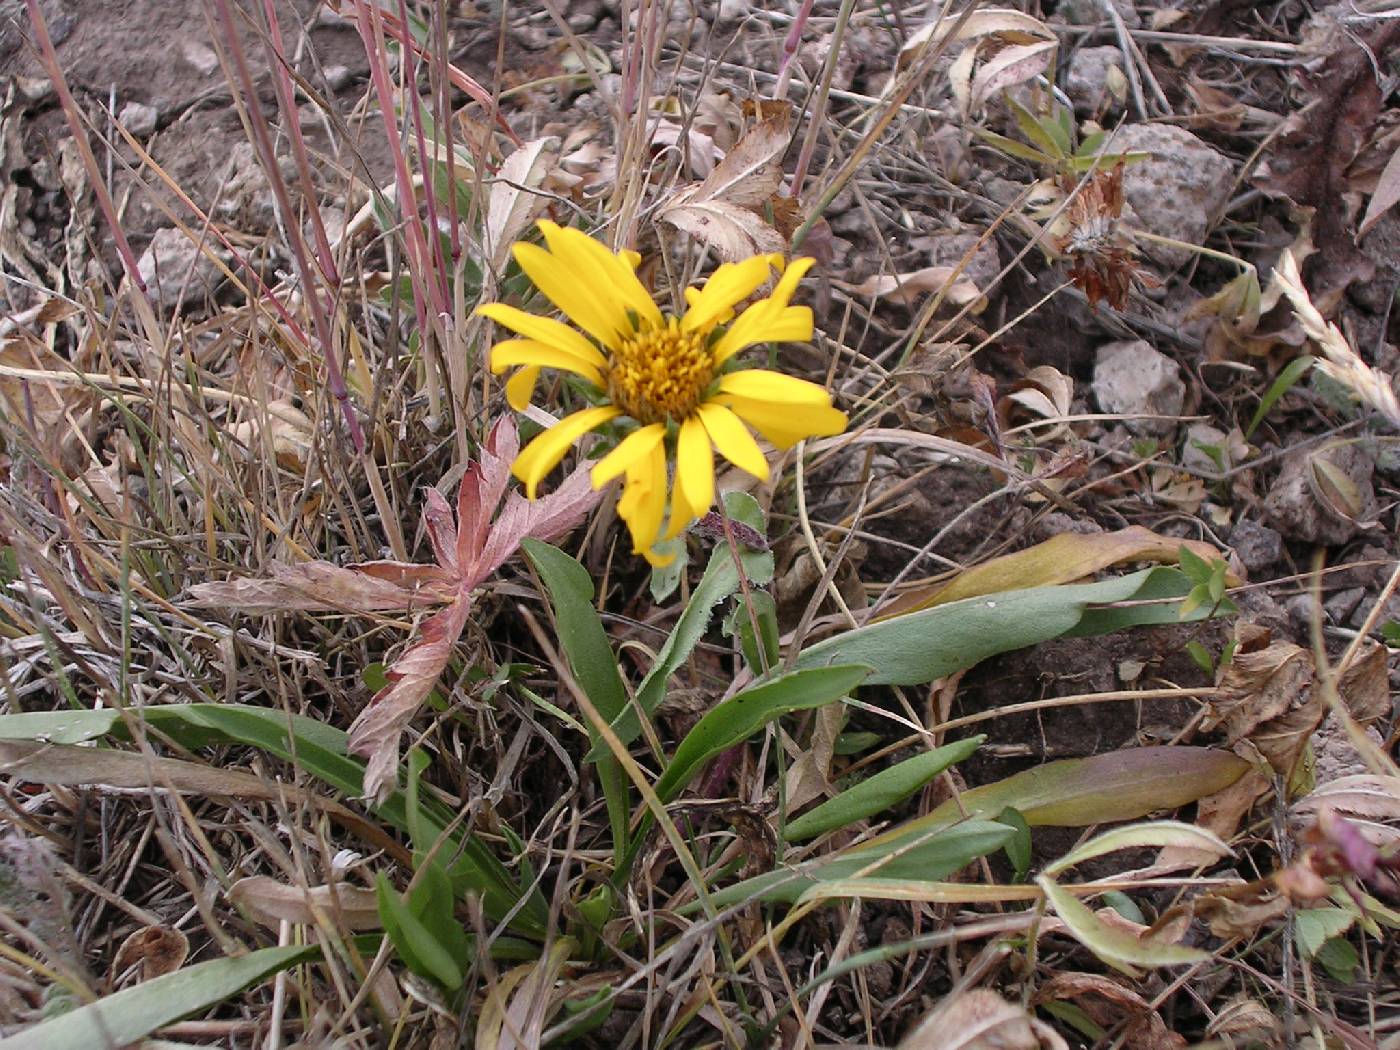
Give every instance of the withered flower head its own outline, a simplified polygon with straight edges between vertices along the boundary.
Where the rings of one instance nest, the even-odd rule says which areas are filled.
[[[1123,204],[1122,177],[1124,165],[1121,160],[1111,170],[1094,172],[1079,193],[1071,199],[1065,213],[1068,229],[1052,241],[1054,248],[1072,260],[1069,279],[1084,292],[1092,307],[1104,300],[1116,310],[1125,308],[1132,285],[1154,287],[1157,279],[1138,266],[1135,245],[1120,225]],[[1075,184],[1071,181],[1064,189],[1072,193]]]

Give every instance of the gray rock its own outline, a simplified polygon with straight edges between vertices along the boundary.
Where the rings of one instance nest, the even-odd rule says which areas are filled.
[[[332,65],[325,68],[324,74],[327,86],[333,91],[340,91],[350,85],[354,74],[347,65]]]
[[[1367,594],[1364,588],[1349,588],[1331,595],[1324,603],[1324,611],[1329,621],[1334,624],[1346,624]]]
[[[218,58],[212,49],[206,45],[196,40],[186,39],[181,46],[181,55],[190,66],[203,76],[211,76],[219,67]]]
[[[1352,540],[1377,511],[1372,481],[1374,464],[1369,454],[1355,444],[1340,444],[1324,450],[1303,450],[1288,456],[1264,503],[1264,512],[1270,523],[1289,539],[1326,545],[1338,545]],[[1354,487],[1360,513],[1354,516],[1343,514],[1327,498],[1319,498],[1318,482],[1313,459],[1324,455],[1333,467]]]
[[[1143,414],[1171,417],[1179,415],[1184,407],[1186,389],[1177,364],[1143,340],[1125,340],[1104,344],[1097,352],[1092,385],[1095,400],[1104,412],[1129,416]],[[1135,433],[1162,435],[1170,433],[1176,423],[1172,418],[1156,419],[1125,419],[1124,424]]]
[[[167,312],[199,302],[212,294],[223,280],[222,274],[212,259],[200,251],[197,245],[176,227],[159,229],[138,261],[138,270],[153,303],[158,309]]]
[[[1260,573],[1278,563],[1283,557],[1283,537],[1275,529],[1248,519],[1242,519],[1234,527],[1229,538],[1230,544],[1246,571],[1252,575]]]
[[[1202,244],[1210,225],[1228,202],[1234,183],[1234,165],[1230,160],[1182,128],[1166,125],[1126,124],[1111,139],[1109,149],[1115,152],[1147,152],[1151,157],[1125,167],[1123,181],[1124,197],[1135,214],[1137,224],[1152,234],[1196,245]],[[1144,243],[1142,251],[1174,269],[1185,263],[1192,255],[1187,249]]]
[[[138,138],[144,138],[155,132],[158,122],[158,113],[155,107],[142,103],[133,101],[125,104],[118,114],[118,122],[132,135]]]
[[[1121,102],[1113,97],[1108,90],[1109,69],[1115,68],[1122,74],[1123,58],[1120,48],[1111,46],[1079,48],[1071,58],[1063,87],[1081,116],[1088,116],[1121,108]]]
[[[1067,23],[1073,25],[1090,25],[1111,24],[1112,20],[1104,5],[1104,0],[1062,0],[1057,9],[1057,16]],[[1142,28],[1142,20],[1132,0],[1110,0],[1113,7],[1120,16],[1127,28]]]

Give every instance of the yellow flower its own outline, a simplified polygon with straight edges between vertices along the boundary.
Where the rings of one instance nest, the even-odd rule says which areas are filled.
[[[489,361],[494,374],[517,367],[506,386],[508,402],[518,411],[527,407],[542,368],[566,370],[582,378],[599,403],[566,417],[534,439],[518,456],[512,468],[533,499],[539,484],[583,434],[622,416],[638,425],[592,468],[592,481],[596,489],[622,475],[625,485],[617,509],[632,534],[634,549],[656,565],[669,561],[655,550],[667,511],[668,463],[675,456],[675,481],[665,539],[673,538],[713,506],[715,481],[713,450],[760,480],[768,478],[768,462],[745,423],[778,448],[786,449],[805,437],[839,435],[848,422],[821,386],[769,370],[732,368],[734,356],[758,342],[811,340],[813,329],[811,309],[788,304],[813,259],[798,259],[784,269],[781,255],[765,255],[719,266],[702,288],[687,288],[684,316],[665,316],[634,273],[640,257],[630,251],[615,253],[580,231],[540,221],[546,247],[517,242],[513,253],[522,270],[577,328],[500,303],[484,305],[479,312],[520,336],[494,345]],[[782,273],[771,294],[735,316],[735,308],[769,280],[771,269]]]

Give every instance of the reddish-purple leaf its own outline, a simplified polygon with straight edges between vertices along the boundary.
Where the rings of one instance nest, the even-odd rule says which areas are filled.
[[[478,482],[469,490],[459,490],[459,562],[465,566],[477,561],[491,530],[491,519],[509,485],[512,465],[520,448],[518,430],[512,417],[503,417],[494,427],[479,455],[480,462],[476,467]]]
[[[400,735],[433,689],[450,659],[453,647],[466,625],[471,605],[470,597],[464,589],[456,600],[420,624],[419,637],[387,671],[387,684],[376,694],[350,727],[348,745],[350,752],[368,759],[363,791],[367,797],[381,798],[396,786]]]
[[[437,489],[429,486],[425,495],[426,501],[423,513],[423,522],[439,566],[454,576],[460,576],[461,566],[458,559],[458,535],[451,506]]]

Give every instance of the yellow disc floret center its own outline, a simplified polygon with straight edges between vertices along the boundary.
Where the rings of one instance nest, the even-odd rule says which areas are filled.
[[[609,400],[642,424],[662,423],[668,420],[679,422],[687,418],[700,403],[714,375],[714,361],[704,333],[694,331],[682,331],[676,318],[666,318],[664,326],[645,328],[620,343],[610,356],[606,378]]]

